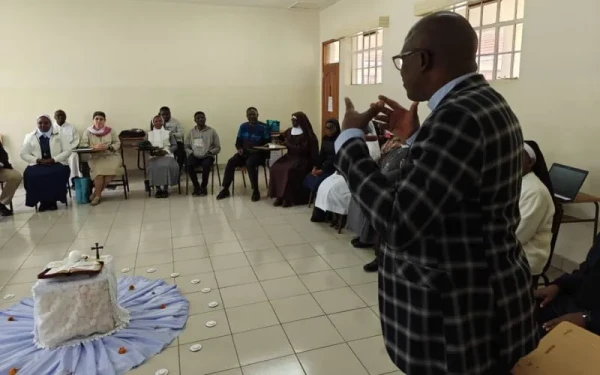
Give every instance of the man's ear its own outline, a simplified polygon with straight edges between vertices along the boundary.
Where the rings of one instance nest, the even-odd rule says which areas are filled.
[[[433,65],[433,61],[432,54],[426,51],[421,51],[423,52],[419,52],[420,64],[420,71],[423,72],[431,70]]]

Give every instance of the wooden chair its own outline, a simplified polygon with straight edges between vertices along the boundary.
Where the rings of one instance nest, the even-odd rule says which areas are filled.
[[[220,170],[218,162],[218,155],[215,155],[215,160],[211,167],[211,194],[214,195],[214,181],[215,169],[216,169],[218,177],[219,184],[219,188],[222,185],[220,173]],[[186,195],[190,194],[189,193],[189,175],[187,172],[187,167],[186,170]],[[204,171],[203,170],[202,166],[198,166],[194,168],[197,173],[201,173]]]
[[[115,188],[119,186],[122,186],[124,190],[124,195],[125,199],[128,199],[128,192],[130,192],[128,176],[127,167],[123,164],[124,173],[121,177],[120,179],[113,179],[111,182],[108,186],[108,187]]]
[[[555,212],[553,219],[552,230],[552,235],[550,253],[548,260],[541,274],[533,276],[534,287],[538,285],[539,278],[543,278],[544,285],[549,285],[549,280],[546,274],[550,267],[555,247],[564,213],[562,205],[553,197]],[[555,195],[545,159],[540,147],[535,141],[527,140],[524,142],[529,145],[534,151],[536,154],[537,160],[533,168],[532,173],[535,173],[549,190],[551,196]]]

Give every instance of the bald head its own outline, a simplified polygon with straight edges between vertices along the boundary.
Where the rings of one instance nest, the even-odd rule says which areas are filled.
[[[476,60],[476,56],[478,44],[477,35],[467,19],[457,14],[450,12],[439,12],[427,16],[422,19],[410,30],[405,42],[411,48],[420,48],[425,49],[431,52],[437,65],[448,70],[458,71],[459,75],[477,71]]]
[[[59,126],[62,126],[66,121],[66,117],[67,119],[66,113],[62,110],[60,109],[54,112],[54,118],[56,122]]]
[[[404,82],[410,98],[412,91],[413,100],[424,101],[429,99],[431,95],[445,84],[454,79],[468,73],[477,72],[476,56],[478,44],[477,35],[467,19],[457,14],[450,12],[437,12],[423,18],[413,26],[406,37],[402,51],[404,55],[402,73]]]

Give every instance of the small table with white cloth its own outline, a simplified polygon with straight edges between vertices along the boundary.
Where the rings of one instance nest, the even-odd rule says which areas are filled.
[[[112,256],[101,256],[104,266],[100,273],[92,277],[83,275],[40,280],[32,287],[34,303],[34,340],[36,345],[41,348],[53,348],[69,345],[74,345],[109,335],[125,327],[129,321],[129,312],[118,305],[117,298],[117,280],[111,264]]]

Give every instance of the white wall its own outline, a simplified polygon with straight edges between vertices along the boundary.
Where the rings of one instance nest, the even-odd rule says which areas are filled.
[[[216,7],[179,3],[118,0],[95,1],[43,0],[0,1],[0,49],[2,53],[0,60],[0,133],[15,160],[25,133],[35,130],[36,116],[61,108],[67,112],[69,121],[82,130],[89,126],[94,110],[104,110],[107,114],[108,124],[118,130],[135,127],[147,129],[151,119],[162,105],[170,106],[174,117],[181,121],[187,130],[194,126],[193,113],[200,110],[207,112],[208,123],[219,132],[223,148],[221,164],[233,154],[238,125],[245,120],[245,109],[250,106],[258,107],[262,120],[278,119],[288,126],[291,113],[302,109],[317,125],[319,110],[318,81],[315,69],[319,62],[320,45],[318,33],[319,17],[317,13],[237,7]],[[16,159],[18,168],[23,168],[21,161]]]
[[[594,31],[600,9],[600,3],[596,0],[580,0],[574,3],[563,1],[526,0],[521,75],[519,80],[496,82],[492,85],[505,96],[519,118],[526,138],[536,140],[540,145],[549,163],[559,162],[590,170],[590,175],[582,190],[600,196],[600,168],[599,157],[600,127],[597,123],[600,98],[600,76],[597,71],[600,66],[600,34]],[[376,99],[377,94],[386,94],[408,104],[399,73],[391,61],[391,57],[399,52],[407,32],[417,19],[413,14],[414,1],[382,0],[344,0],[321,12],[320,41],[338,38],[361,30],[362,25],[373,24],[379,16],[391,16],[391,27],[384,32],[384,84],[375,86],[350,86],[347,79],[340,85],[340,97],[350,96],[357,105],[364,106]],[[592,235],[592,224],[571,224],[562,226],[556,252],[578,263],[583,259],[591,243]],[[343,47],[341,75],[347,77],[349,68],[346,64],[350,53],[349,41]],[[568,212],[590,215],[589,206],[576,211],[567,207]],[[425,105],[421,107],[422,117],[428,113]]]

